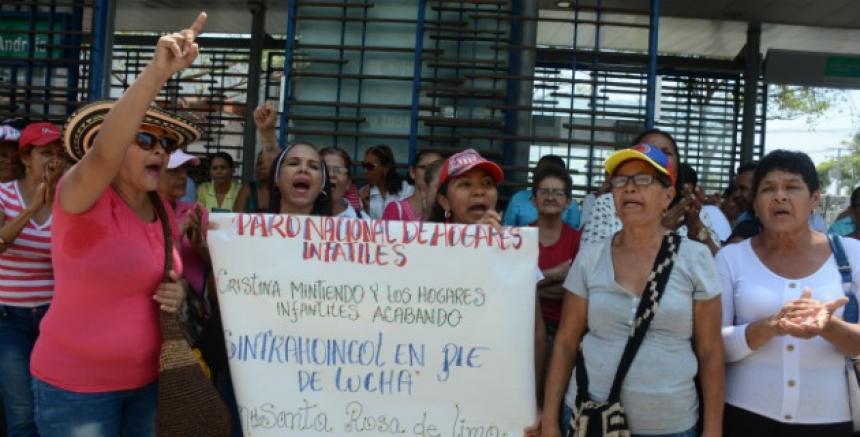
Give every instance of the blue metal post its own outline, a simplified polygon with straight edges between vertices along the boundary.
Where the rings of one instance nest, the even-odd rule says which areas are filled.
[[[426,7],[425,0],[419,0],[418,5],[416,29],[415,46],[414,66],[412,86],[412,99],[410,119],[409,150],[409,157],[408,162],[413,163],[416,154],[417,144],[418,119],[420,96],[420,89],[422,70],[422,63],[424,39],[424,27]]]
[[[286,35],[284,68],[283,72],[284,84],[283,98],[281,104],[281,117],[279,129],[279,144],[282,149],[286,146],[287,135],[286,130],[288,122],[289,101],[291,97],[292,91],[291,83],[292,81],[292,64],[294,52],[294,42],[297,23],[296,19],[297,9],[297,0],[288,0],[287,37]]]
[[[110,10],[109,0],[96,0],[94,5],[93,20],[93,40],[91,58],[91,66],[89,82],[89,91],[88,96],[90,101],[97,100],[104,98],[105,78],[110,76],[105,72],[109,66],[105,65],[106,54],[110,47],[108,47],[109,40],[108,33]]]
[[[602,0],[597,0],[597,5],[595,25],[595,33],[594,50],[595,56],[594,61],[594,65],[591,70],[591,93],[589,102],[590,114],[589,148],[588,153],[586,183],[589,190],[593,185],[594,174],[593,164],[595,157],[596,125],[597,98],[598,81],[600,70],[599,53],[600,55],[600,36],[602,16]]]
[[[649,61],[647,81],[646,100],[646,129],[653,128],[655,120],[656,94],[656,86],[658,47],[659,21],[659,8],[660,0],[650,0],[650,6],[649,43],[648,49]]]

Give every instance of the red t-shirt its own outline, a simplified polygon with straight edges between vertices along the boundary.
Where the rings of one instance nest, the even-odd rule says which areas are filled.
[[[53,204],[52,242],[51,247],[55,279],[55,294],[50,309],[42,321],[31,359],[31,373],[37,378],[68,391],[89,393],[137,389],[155,381],[158,375],[160,345],[159,308],[153,297],[164,273],[164,239],[160,220],[147,222],[138,217],[112,188],[108,188],[87,212],[72,215],[61,208],[58,197]],[[174,248],[174,270],[181,275],[183,266]],[[173,233],[176,228],[172,207],[165,205]]]
[[[554,244],[547,246],[539,244],[539,259],[538,263],[539,267],[542,271],[555,267],[564,262],[569,262],[575,259],[579,249],[580,243],[581,233],[566,224],[562,224],[562,230],[559,238]],[[557,324],[560,320],[562,305],[562,300],[554,300],[541,298],[542,313],[545,320],[553,322]]]

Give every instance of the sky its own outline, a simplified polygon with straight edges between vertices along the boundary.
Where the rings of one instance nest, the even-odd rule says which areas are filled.
[[[845,93],[846,101],[840,101],[829,110],[827,114],[809,126],[805,117],[793,120],[768,120],[766,125],[765,152],[779,148],[800,151],[809,154],[816,164],[838,157],[840,147],[844,154],[846,147],[840,143],[860,131],[860,90],[850,90]]]

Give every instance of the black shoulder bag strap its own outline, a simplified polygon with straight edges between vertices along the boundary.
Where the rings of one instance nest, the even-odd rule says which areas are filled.
[[[633,326],[619,364],[607,402],[611,404],[620,400],[621,386],[644,339],[664,292],[676,258],[681,239],[677,233],[667,233],[664,237],[653,266],[651,274],[642,293]],[[589,400],[588,389],[588,379],[583,354],[580,346],[576,361],[577,403]]]

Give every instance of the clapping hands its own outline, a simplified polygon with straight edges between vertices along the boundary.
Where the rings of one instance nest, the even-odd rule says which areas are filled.
[[[789,335],[799,338],[808,339],[821,335],[831,319],[834,312],[847,303],[848,299],[844,296],[828,302],[823,302],[813,299],[811,289],[806,287],[799,299],[788,301],[777,314],[773,316],[774,323],[780,335]]]

